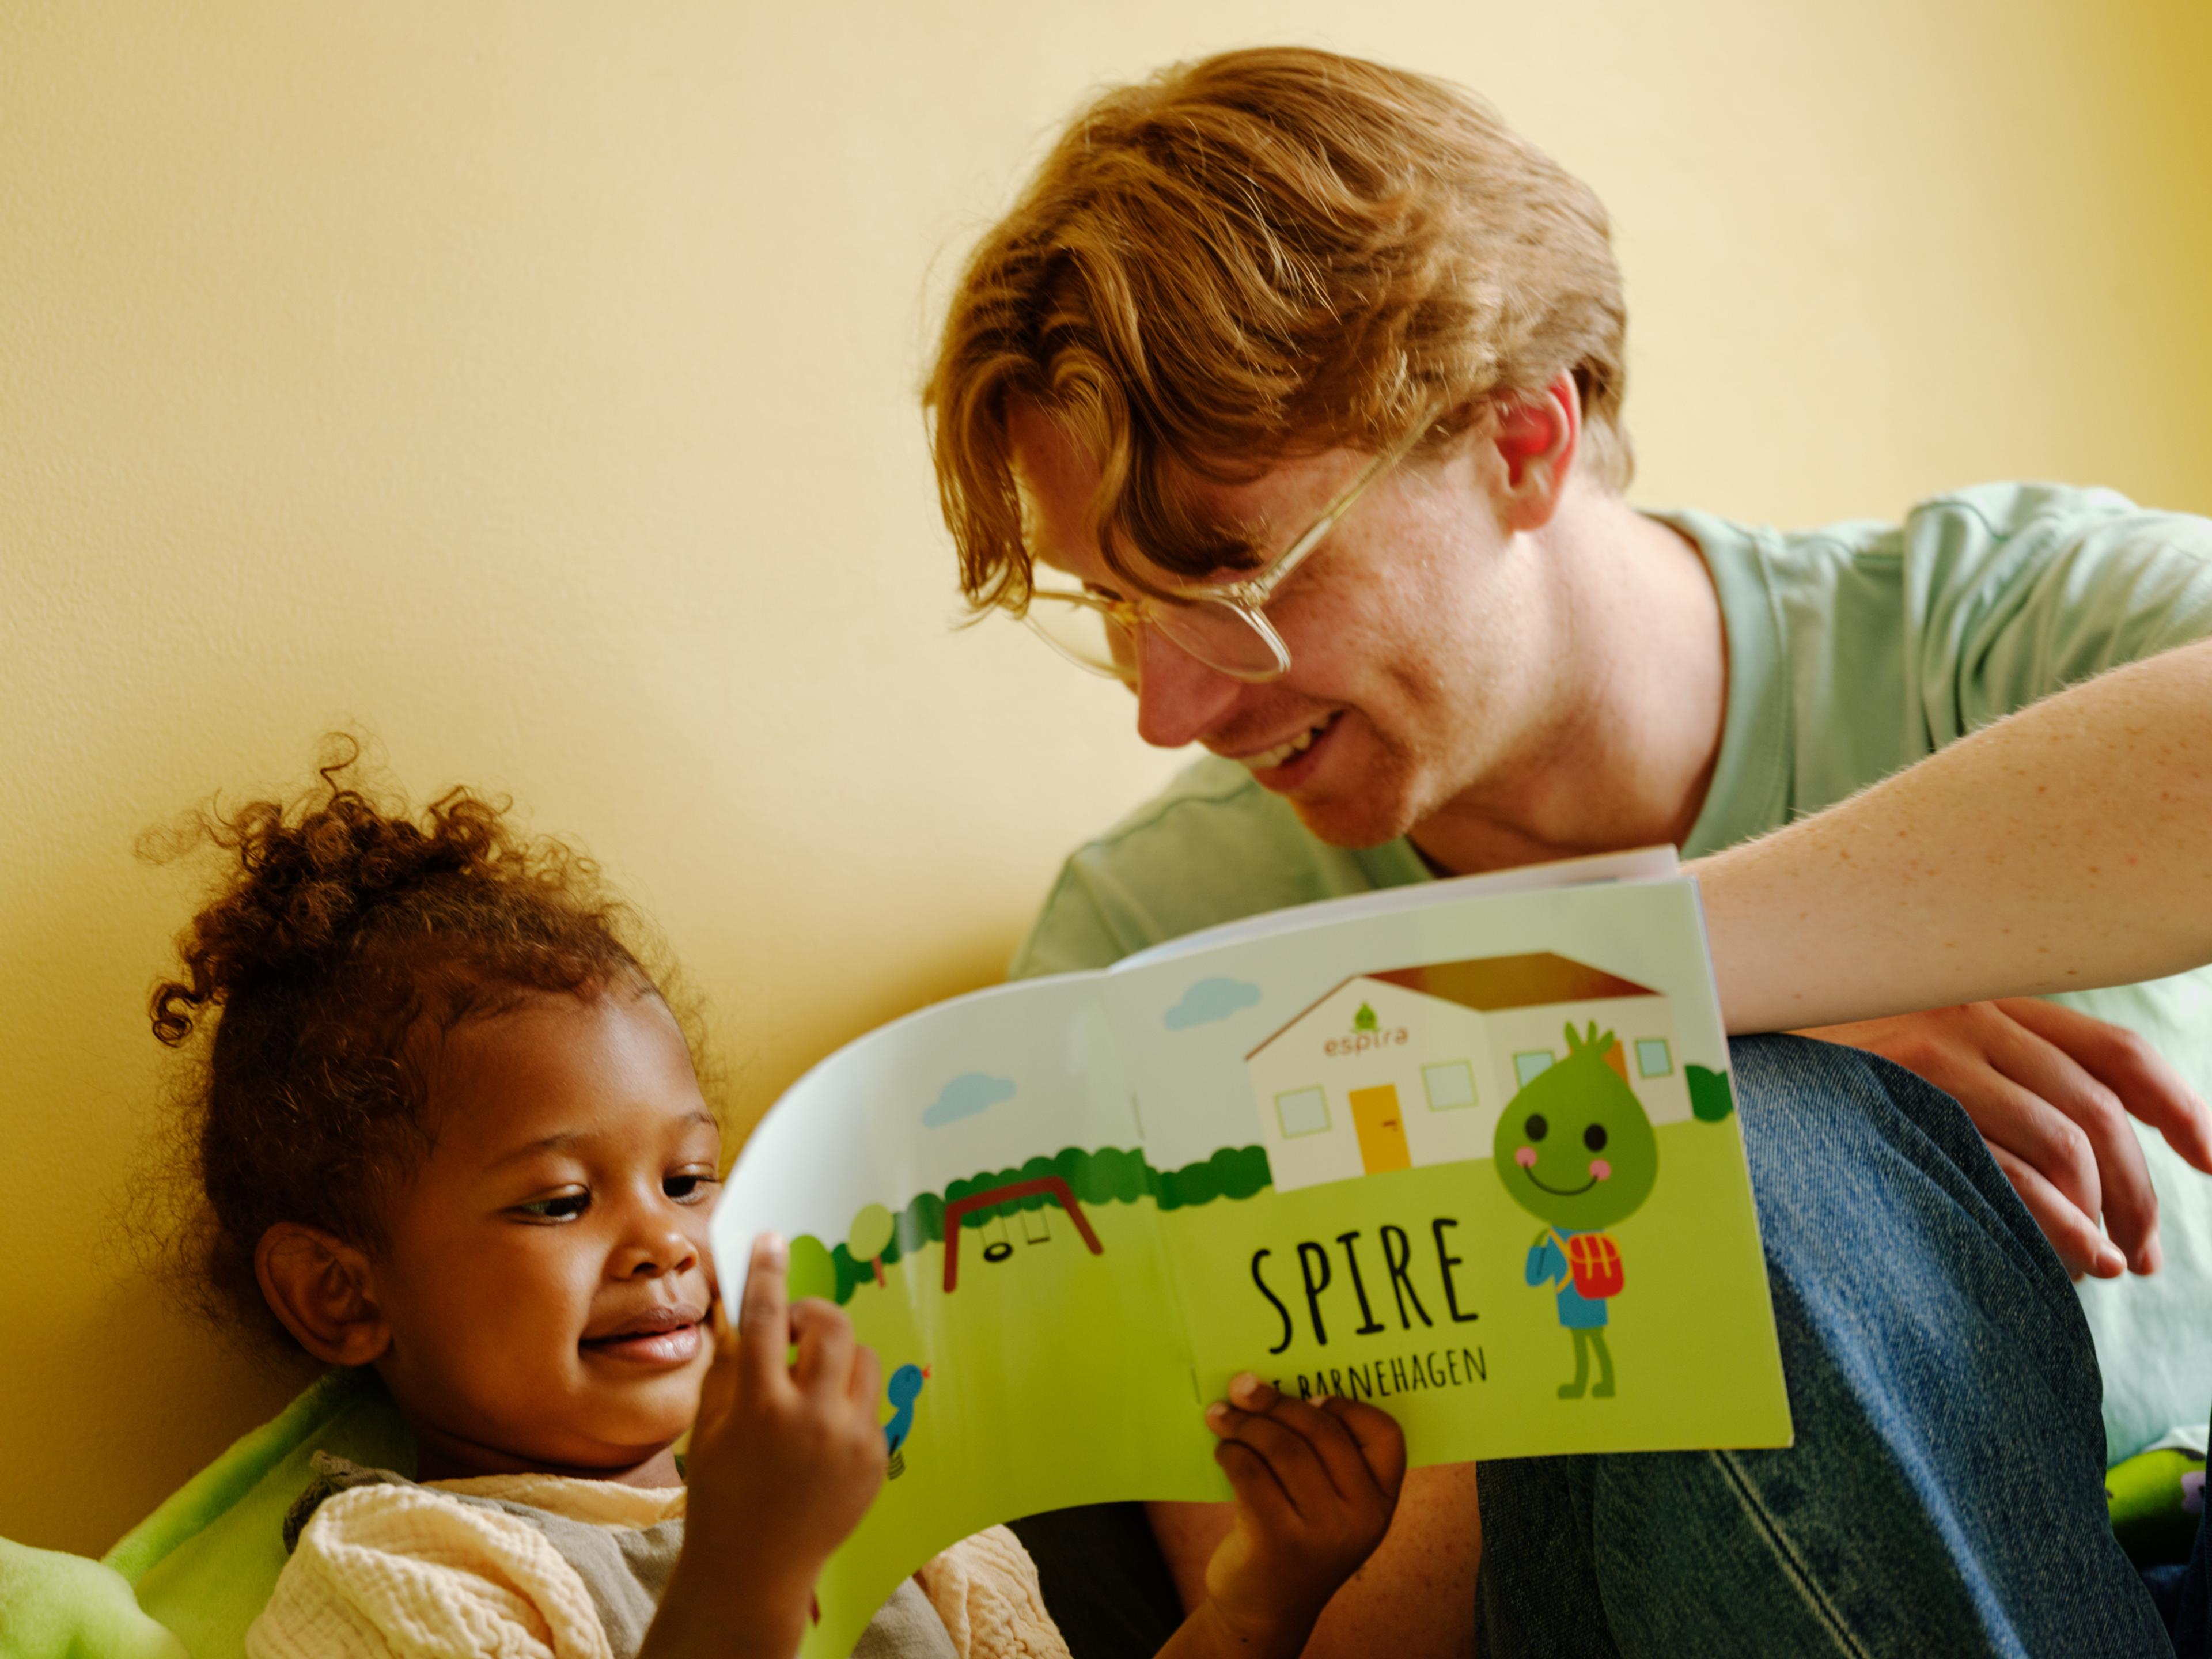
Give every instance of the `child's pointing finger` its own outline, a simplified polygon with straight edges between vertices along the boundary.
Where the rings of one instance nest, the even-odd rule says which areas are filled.
[[[786,1381],[786,1358],[792,1336],[786,1282],[787,1249],[781,1236],[769,1231],[754,1240],[737,1322],[738,1351],[756,1386],[772,1389]]]

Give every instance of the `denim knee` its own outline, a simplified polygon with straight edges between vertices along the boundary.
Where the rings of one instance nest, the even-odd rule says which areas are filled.
[[[1788,1450],[1604,1455],[1486,1466],[1480,1481],[1486,1551],[1479,1595],[1492,1650],[1568,1655],[1770,1652],[2159,1653],[2163,1638],[2148,1598],[2112,1540],[2104,1513],[2099,1377],[2087,1331],[2065,1274],[1957,1103],[1904,1069],[1858,1052],[1802,1039],[1766,1036],[1731,1045],[1735,1079],[1796,1437]]]

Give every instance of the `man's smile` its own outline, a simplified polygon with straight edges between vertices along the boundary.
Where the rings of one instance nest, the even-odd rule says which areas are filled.
[[[1320,738],[1338,716],[1334,712],[1279,743],[1262,750],[1231,757],[1256,772],[1282,765],[1305,750]]]
[[[1221,756],[1243,765],[1268,787],[1279,788],[1293,784],[1308,766],[1300,764],[1333,732],[1344,711],[1336,709],[1280,742],[1263,750]]]

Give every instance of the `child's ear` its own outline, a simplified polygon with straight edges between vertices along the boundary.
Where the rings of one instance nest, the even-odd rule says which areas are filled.
[[[270,1226],[261,1237],[255,1252],[255,1272],[264,1299],[285,1327],[310,1354],[326,1364],[351,1366],[369,1364],[380,1357],[391,1344],[391,1330],[374,1297],[368,1259],[363,1252],[331,1234],[301,1224],[284,1222]]]

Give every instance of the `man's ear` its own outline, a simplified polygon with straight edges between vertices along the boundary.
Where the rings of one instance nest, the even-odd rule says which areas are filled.
[[[1503,465],[1504,490],[1498,504],[1505,529],[1529,532],[1544,526],[1556,511],[1577,453],[1582,421],[1577,388],[1571,374],[1561,374],[1541,393],[1521,396],[1498,403],[1492,440]]]
[[[365,1253],[331,1234],[301,1224],[283,1221],[270,1227],[258,1243],[253,1262],[264,1298],[289,1331],[315,1358],[329,1364],[355,1366],[373,1363],[390,1346],[391,1331],[374,1294],[370,1263]]]

